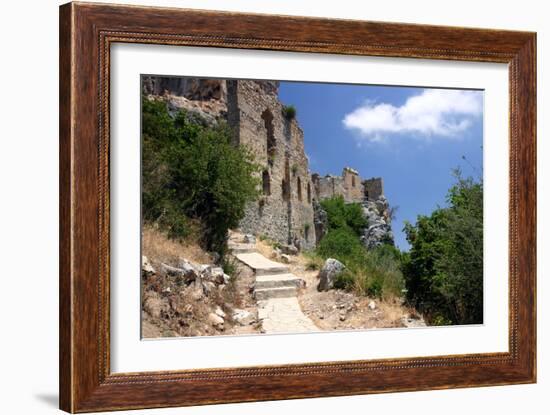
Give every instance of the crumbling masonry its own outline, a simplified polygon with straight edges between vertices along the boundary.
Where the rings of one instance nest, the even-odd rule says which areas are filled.
[[[143,79],[143,92],[154,99],[165,99],[170,110],[184,108],[191,114],[211,122],[225,118],[234,131],[235,145],[245,145],[256,155],[256,161],[260,166],[261,196],[258,201],[249,204],[239,227],[243,232],[266,236],[282,244],[292,244],[301,249],[313,249],[327,230],[322,222],[326,220],[326,214],[320,209],[319,200],[341,195],[347,203],[361,203],[370,224],[363,236],[364,245],[371,247],[387,242],[393,242],[388,205],[383,195],[383,183],[381,178],[362,179],[357,171],[348,167],[344,168],[341,176],[311,174],[305,149],[303,132],[295,118],[287,112],[278,97],[279,82],[275,81],[221,80],[189,78],[145,77]]]

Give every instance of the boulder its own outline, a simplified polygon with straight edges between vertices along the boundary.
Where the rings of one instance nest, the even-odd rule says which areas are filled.
[[[252,313],[246,310],[239,309],[235,309],[233,314],[232,317],[234,321],[238,324],[242,326],[246,326],[252,324],[256,321],[256,316]]]
[[[211,312],[208,316],[208,320],[211,325],[215,328],[219,330],[224,330],[224,319],[216,314]]]
[[[203,292],[205,296],[209,296],[212,291],[216,288],[216,286],[213,282],[209,281],[202,281],[202,284]]]
[[[224,284],[225,282],[225,274],[222,267],[217,267],[209,266],[204,269],[204,270],[201,274],[201,275],[204,280],[212,282],[218,284]]]
[[[283,254],[292,255],[297,255],[299,251],[297,247],[293,245],[282,245],[280,249]]]
[[[156,272],[155,270],[150,263],[147,257],[146,256],[142,256],[142,273],[149,275],[155,274]]]
[[[377,307],[375,302],[374,301],[370,301],[368,305],[368,308],[371,310],[375,310],[376,308]]]
[[[243,238],[243,242],[247,244],[255,244],[256,242],[256,238],[254,235],[250,234],[245,234]]]
[[[200,278],[198,278],[191,284],[187,288],[185,292],[185,294],[190,296],[192,300],[196,301],[200,301],[205,295],[205,289],[202,282]]]
[[[286,254],[281,254],[280,256],[280,260],[282,263],[289,264],[290,262],[290,256]]]
[[[339,275],[344,271],[345,267],[341,262],[332,258],[328,258],[325,262],[318,276],[319,280],[319,283],[317,287],[318,291],[327,291],[332,288],[333,288],[335,279]]]
[[[217,306],[214,312],[216,315],[224,319],[226,317],[226,313],[224,312],[220,306]]]
[[[185,271],[179,268],[168,265],[164,263],[161,263],[160,266],[163,273],[168,276],[180,276],[184,277]]]
[[[192,263],[186,259],[182,258],[179,262],[179,267],[184,273],[184,277],[186,282],[189,283],[196,280],[199,276],[199,272],[197,267]]]
[[[165,298],[161,298],[156,292],[152,291],[147,291],[144,295],[143,306],[143,310],[149,314],[153,318],[157,319],[164,315],[168,313],[170,309],[169,301]]]
[[[323,209],[318,201],[314,199],[313,201],[314,217],[314,222],[316,241],[317,246],[323,237],[328,231],[328,216],[325,210]]]
[[[280,248],[274,248],[274,249],[271,255],[272,259],[279,260],[282,253]]]

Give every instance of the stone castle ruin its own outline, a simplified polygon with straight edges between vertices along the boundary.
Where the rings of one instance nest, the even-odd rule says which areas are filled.
[[[313,249],[326,231],[326,214],[319,205],[319,201],[336,196],[342,196],[347,203],[361,203],[369,224],[362,238],[365,245],[371,247],[387,242],[393,243],[389,208],[383,193],[383,183],[381,178],[362,179],[357,171],[349,167],[344,168],[341,176],[328,175],[323,177],[309,171],[309,163],[304,146],[304,134],[295,117],[290,114],[278,98],[279,81],[225,80],[189,78],[174,78],[143,76],[142,82],[143,93],[151,99],[164,99],[167,103],[169,110],[185,109],[189,116],[215,123],[220,119],[225,119],[234,131],[235,145],[245,145],[256,155],[256,162],[260,165],[261,195],[258,201],[249,204],[240,225],[242,232],[266,236],[284,245],[293,245],[299,249]]]

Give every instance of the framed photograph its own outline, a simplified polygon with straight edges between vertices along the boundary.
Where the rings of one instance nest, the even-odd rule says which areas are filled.
[[[60,7],[60,407],[69,413],[528,383],[536,382],[536,72],[536,34],[525,32],[98,4],[70,3]]]

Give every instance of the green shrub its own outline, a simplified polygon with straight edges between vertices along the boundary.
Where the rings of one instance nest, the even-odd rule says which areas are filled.
[[[355,287],[356,281],[356,275],[346,268],[335,278],[334,284],[334,288],[339,289],[348,290],[352,291]]]
[[[293,105],[283,106],[283,114],[285,117],[286,118],[290,120],[295,118],[297,113],[297,112],[296,108]]]
[[[246,204],[258,197],[258,180],[254,174],[259,170],[251,153],[245,148],[232,145],[232,133],[225,123],[212,128],[203,123],[188,119],[185,111],[179,111],[174,117],[169,114],[165,103],[160,101],[151,101],[144,98],[142,102],[142,201],[143,217],[145,221],[156,222],[169,231],[170,236],[177,238],[184,238],[189,231],[186,225],[187,218],[198,218],[203,226],[203,242],[206,249],[224,254],[228,229],[235,227],[243,217]]]
[[[302,252],[302,254],[307,260],[305,267],[307,271],[320,270],[324,264],[324,260],[317,252],[313,251],[306,251]]]
[[[348,228],[359,236],[367,225],[367,219],[363,213],[361,205],[357,203],[352,203],[346,204],[342,196],[338,196],[321,201],[321,207],[327,212],[329,229],[339,229]]]
[[[464,180],[458,170],[455,174],[458,182],[448,191],[448,207],[436,209],[430,216],[418,216],[415,226],[407,222],[404,229],[411,247],[410,252],[403,257],[403,270],[406,282],[408,300],[417,308],[422,311],[432,324],[478,324],[483,322],[483,185],[470,178]]]
[[[236,260],[229,256],[225,256],[222,260],[221,265],[224,271],[224,273],[230,276],[233,281],[237,276],[238,272],[238,265],[236,261]]]
[[[318,247],[317,251],[322,257],[327,258],[331,257],[345,263],[354,262],[363,255],[364,248],[363,248],[359,239],[348,229],[343,228],[330,230],[322,239]]]

